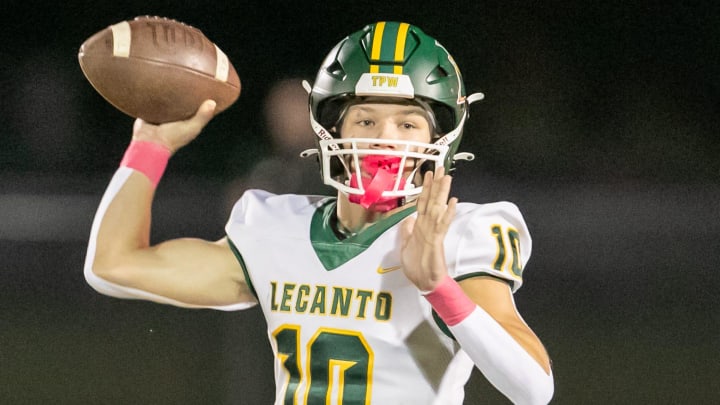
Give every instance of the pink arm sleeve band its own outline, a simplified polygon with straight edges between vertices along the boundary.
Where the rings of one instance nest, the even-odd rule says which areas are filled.
[[[477,306],[464,292],[458,283],[448,275],[434,290],[429,293],[425,294],[425,297],[430,303],[440,318],[449,326],[453,326],[459,323],[469,316],[474,311]]]
[[[132,141],[125,153],[120,165],[122,167],[128,167],[144,174],[150,181],[156,188],[162,176],[169,160],[171,153],[168,149],[156,143],[144,141]]]

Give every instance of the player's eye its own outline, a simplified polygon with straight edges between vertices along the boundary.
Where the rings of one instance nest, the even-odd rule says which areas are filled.
[[[369,119],[362,119],[357,122],[358,124],[358,125],[366,127],[367,126],[372,126],[374,123],[375,122]]]

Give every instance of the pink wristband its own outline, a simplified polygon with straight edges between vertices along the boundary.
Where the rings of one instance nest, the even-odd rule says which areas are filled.
[[[448,275],[432,292],[426,294],[425,297],[430,303],[440,318],[449,326],[453,326],[459,323],[472,313],[477,306],[464,292],[458,283]]]
[[[156,188],[162,176],[169,160],[171,153],[168,149],[156,143],[145,141],[132,141],[125,153],[120,165],[136,170],[144,174],[150,181]]]

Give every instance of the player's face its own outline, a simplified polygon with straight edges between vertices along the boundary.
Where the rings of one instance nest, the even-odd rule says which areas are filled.
[[[360,138],[379,139],[391,141],[411,141],[429,143],[431,139],[431,126],[423,109],[419,106],[403,104],[373,103],[352,105],[346,113],[341,126],[340,133],[342,138]],[[392,144],[375,144],[367,145],[370,149],[395,148]]]
[[[431,145],[435,127],[432,113],[423,108],[424,103],[403,99],[379,97],[364,100],[360,103],[348,105],[341,115],[341,121],[331,130],[337,137],[320,141],[326,183],[349,195],[350,202],[356,202],[367,208],[381,212],[390,207],[395,207],[404,197],[416,195],[426,162],[441,162],[446,146]],[[332,177],[328,175],[333,164],[337,170]]]
[[[350,106],[346,112],[342,121],[340,132],[341,139],[359,139],[356,145],[358,149],[373,150],[375,154],[383,155],[385,151],[422,152],[423,147],[398,143],[402,142],[415,142],[425,144],[430,143],[431,139],[432,128],[426,112],[422,107],[404,102],[397,103],[377,102],[373,101]],[[405,173],[412,173],[418,163],[414,159],[408,159],[401,171]],[[356,162],[350,158],[347,163],[353,170]],[[365,158],[363,154],[359,152],[358,157]],[[381,162],[386,162],[379,158]]]

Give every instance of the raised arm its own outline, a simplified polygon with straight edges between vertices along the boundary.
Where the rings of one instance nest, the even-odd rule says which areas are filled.
[[[135,121],[131,146],[125,159],[108,186],[95,216],[88,246],[85,268],[85,276],[89,284],[101,293],[120,298],[143,299],[184,307],[208,307],[227,310],[243,308],[254,304],[255,300],[245,283],[241,267],[225,239],[214,242],[188,238],[171,240],[155,245],[150,245],[151,208],[156,184],[169,156],[196,138],[213,116],[215,103],[207,100],[199,109],[195,116],[188,120],[160,125],[151,125],[140,120]]]
[[[484,276],[467,279],[458,283],[449,276],[445,259],[444,240],[455,213],[457,201],[454,197],[448,200],[451,178],[440,168],[434,174],[427,172],[423,184],[423,190],[417,202],[417,218],[408,217],[403,228],[403,244],[402,261],[404,274],[424,293],[436,312],[448,326],[454,337],[478,368],[494,386],[516,404],[547,404],[554,393],[554,383],[549,358],[542,343],[522,319],[516,309],[510,288],[505,282]]]

